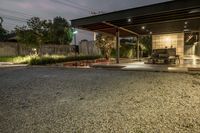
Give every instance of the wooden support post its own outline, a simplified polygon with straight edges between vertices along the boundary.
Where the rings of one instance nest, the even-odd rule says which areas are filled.
[[[137,38],[137,60],[139,61],[140,60],[140,56],[139,45],[139,35]]]
[[[119,44],[120,43],[119,39],[119,35],[120,33],[118,28],[116,28],[116,63],[119,64],[120,57],[120,53]]]

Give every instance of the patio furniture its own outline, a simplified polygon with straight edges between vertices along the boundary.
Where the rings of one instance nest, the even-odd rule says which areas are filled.
[[[148,63],[153,64],[179,64],[180,62],[179,55],[176,55],[176,48],[168,48],[170,49],[164,48],[166,49],[154,49],[151,56],[148,60]]]
[[[176,54],[176,48],[169,48],[171,49],[167,49],[167,54],[168,52],[169,58],[168,59],[170,64],[180,64],[180,59],[179,55]]]

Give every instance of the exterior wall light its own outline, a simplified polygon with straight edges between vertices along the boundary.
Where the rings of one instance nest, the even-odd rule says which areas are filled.
[[[165,41],[167,44],[171,43],[171,37],[167,37],[166,36]]]
[[[187,29],[184,29],[184,32],[189,32],[191,30]]]

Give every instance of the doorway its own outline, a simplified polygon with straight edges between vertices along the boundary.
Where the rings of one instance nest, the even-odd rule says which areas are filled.
[[[195,65],[200,64],[200,39],[199,41],[200,37],[200,33],[198,32],[187,32],[186,34],[185,32],[184,39],[184,64],[190,64]]]

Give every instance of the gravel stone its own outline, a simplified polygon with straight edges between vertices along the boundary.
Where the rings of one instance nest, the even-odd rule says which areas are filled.
[[[178,133],[200,133],[200,74],[170,73],[154,72],[106,70],[86,69],[73,69],[37,67],[25,67],[23,68],[4,68],[0,69],[0,132],[4,133],[89,133],[171,133],[169,132]]]

